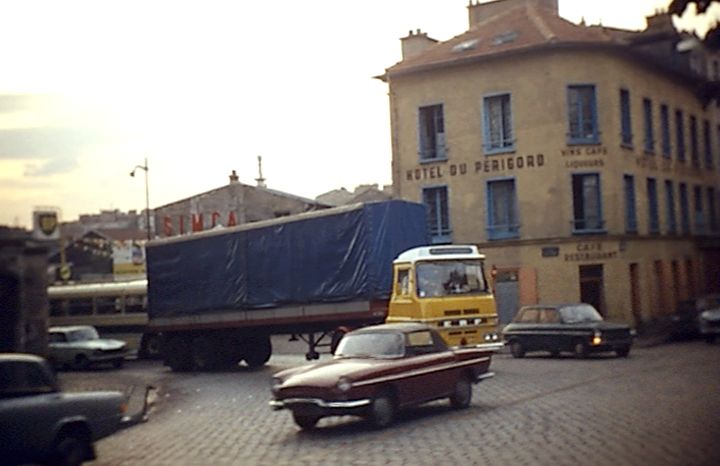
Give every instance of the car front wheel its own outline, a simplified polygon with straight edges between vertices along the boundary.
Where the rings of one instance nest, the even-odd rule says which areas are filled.
[[[305,415],[301,414],[293,413],[293,420],[301,429],[306,430],[310,430],[315,428],[317,423],[320,418],[319,416]]]
[[[394,421],[395,415],[395,405],[393,400],[388,393],[382,393],[374,399],[370,407],[369,421],[377,428],[383,428],[389,426]]]
[[[523,358],[525,355],[526,351],[524,347],[520,341],[514,340],[513,342],[512,340],[510,347],[512,356],[516,358]]]
[[[470,406],[472,398],[472,387],[470,381],[466,377],[462,377],[456,382],[454,393],[450,397],[451,406],[456,409],[464,409]]]
[[[574,353],[575,357],[579,359],[583,359],[587,357],[588,351],[588,347],[586,342],[582,340],[579,340],[575,342],[574,349]]]
[[[630,352],[630,347],[628,346],[620,348],[619,348],[615,350],[616,355],[619,357],[628,357],[628,356]]]

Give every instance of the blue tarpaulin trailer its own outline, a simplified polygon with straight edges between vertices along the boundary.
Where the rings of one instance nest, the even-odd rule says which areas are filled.
[[[250,366],[264,364],[270,356],[269,335],[281,333],[309,335],[310,353],[315,353],[315,332],[323,334],[340,326],[382,322],[385,318],[392,285],[392,262],[402,251],[429,243],[425,206],[414,202],[394,200],[361,204],[323,210],[150,242],[147,248],[149,327],[165,335],[165,362],[175,369],[203,368],[206,359],[212,359],[211,365],[226,365],[243,358]]]

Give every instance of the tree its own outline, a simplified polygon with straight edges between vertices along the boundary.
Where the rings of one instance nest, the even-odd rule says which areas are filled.
[[[668,11],[670,14],[675,15],[682,16],[688,5],[695,3],[697,13],[701,14],[705,13],[712,3],[718,2],[720,0],[672,0],[669,6]]]

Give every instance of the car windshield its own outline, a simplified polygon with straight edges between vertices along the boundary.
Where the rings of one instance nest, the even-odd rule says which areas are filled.
[[[575,305],[562,307],[560,310],[563,322],[568,323],[593,322],[598,322],[603,320],[602,317],[594,307],[588,304],[582,304],[580,305]]]
[[[399,333],[379,332],[377,333],[368,333],[348,334],[341,340],[335,353],[335,356],[342,357],[367,357],[390,358],[402,357],[404,353],[403,335]]]
[[[68,341],[74,342],[90,340],[98,339],[100,337],[95,329],[96,328],[88,327],[70,331],[68,334]]]
[[[445,261],[424,261],[417,264],[417,293],[420,298],[464,294],[474,294],[488,291],[483,272],[482,261],[478,260],[447,260]]]

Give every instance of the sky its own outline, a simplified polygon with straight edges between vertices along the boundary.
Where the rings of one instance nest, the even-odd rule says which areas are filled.
[[[117,209],[124,211],[145,208],[144,171],[129,176],[130,171],[147,160],[151,209],[225,185],[233,169],[243,183],[254,184],[258,174],[257,156],[262,156],[262,171],[268,187],[309,198],[343,187],[351,191],[360,184],[391,184],[391,152],[387,85],[375,78],[401,59],[400,37],[417,28],[441,42],[467,31],[467,0],[367,0],[347,3],[336,0],[221,1],[217,0],[0,0],[0,225],[31,227],[33,209],[52,207],[60,211],[61,221],[73,221],[81,214]],[[560,15],[571,21],[630,29],[644,29],[646,16],[668,5],[670,0],[559,0]],[[701,35],[720,15],[718,4],[705,17],[693,18],[692,10],[675,23],[680,29],[695,29]]]

